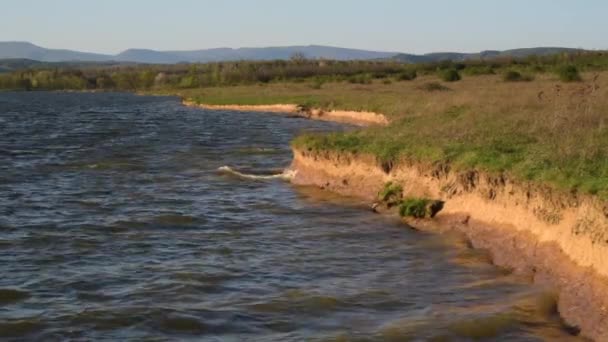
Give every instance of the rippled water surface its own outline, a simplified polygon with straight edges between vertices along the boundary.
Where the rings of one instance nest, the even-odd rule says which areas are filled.
[[[335,125],[268,114],[207,111],[182,107],[176,98],[120,94],[0,93],[0,332],[0,340],[93,340],[342,341],[466,340],[484,338],[491,340],[575,340],[559,321],[551,295],[490,264],[484,253],[470,250],[460,238],[416,232],[391,219],[371,214],[362,203],[307,188],[295,188],[280,178],[254,179],[217,169],[226,165],[243,174],[274,175],[290,163],[289,141],[297,132],[340,129]]]

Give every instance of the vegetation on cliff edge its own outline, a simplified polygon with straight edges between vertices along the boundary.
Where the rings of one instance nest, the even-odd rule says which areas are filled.
[[[447,163],[456,169],[476,169],[492,172],[504,172],[518,179],[534,181],[568,191],[578,191],[608,197],[608,72],[582,74],[582,82],[562,82],[555,76],[543,75],[530,82],[503,82],[500,75],[476,76],[450,85],[451,91],[430,92],[419,89],[417,83],[425,84],[423,79],[414,81],[390,102],[400,114],[391,115],[392,123],[387,127],[374,127],[361,130],[320,135],[307,133],[293,140],[293,146],[312,151],[337,151],[358,154],[370,154],[376,157],[380,165],[393,165],[404,159],[434,163]],[[376,89],[378,97],[388,99],[387,90]]]

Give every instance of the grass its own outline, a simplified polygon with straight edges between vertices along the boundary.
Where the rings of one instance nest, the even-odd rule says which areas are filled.
[[[402,217],[425,218],[433,218],[437,213],[443,209],[444,203],[445,202],[423,198],[405,198],[399,202],[399,215]]]
[[[427,217],[427,208],[431,201],[427,199],[417,198],[407,198],[400,203],[399,210],[399,215],[402,217],[406,217],[423,218]]]
[[[403,198],[403,187],[399,184],[391,182],[387,182],[378,193],[378,200],[383,203],[389,208],[397,206],[400,217],[426,218],[433,218],[443,207],[443,202],[422,198]]]
[[[402,195],[403,189],[401,185],[391,182],[387,182],[383,188],[379,191],[378,195],[378,199],[383,202],[387,202],[389,204],[393,203],[400,200]]]
[[[206,88],[180,91],[180,95],[208,104],[266,104],[287,103],[300,104],[311,108],[371,111],[385,114],[391,122],[390,126],[319,135],[306,133],[292,142],[296,147],[320,151],[329,150],[374,155],[382,165],[393,165],[403,160],[449,163],[455,169],[476,169],[489,172],[506,173],[514,178],[551,185],[557,189],[595,194],[608,199],[608,72],[580,74],[582,82],[563,82],[555,73],[539,73],[530,82],[504,82],[502,73],[493,75],[466,76],[461,81],[450,83],[449,91],[434,91],[445,89],[435,75],[422,75],[411,81],[383,84],[382,80],[374,80],[369,84],[354,84],[346,82],[326,82],[321,89],[311,89],[310,83],[276,82],[260,85]]]
[[[550,75],[540,75],[536,80],[522,83],[502,82],[500,75],[469,78],[454,84],[450,92],[429,92],[418,89],[415,83],[403,89],[399,98],[394,100],[391,115],[392,123],[387,127],[377,127],[352,132],[334,133],[327,135],[303,135],[292,142],[296,146],[313,150],[331,150],[374,155],[380,163],[396,164],[403,160],[450,163],[454,169],[476,169],[494,173],[505,173],[517,179],[547,184],[561,190],[595,194],[608,200],[608,116],[608,72],[598,75],[585,75],[583,83],[562,83]]]

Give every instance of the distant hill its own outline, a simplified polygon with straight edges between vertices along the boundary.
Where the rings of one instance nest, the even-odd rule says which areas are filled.
[[[0,42],[0,59],[27,59],[48,62],[73,61],[103,61],[112,60],[111,56],[100,54],[81,52],[71,50],[57,49],[46,49],[27,42]]]
[[[322,58],[340,60],[359,60],[390,58],[397,52],[383,52],[313,45],[305,46],[272,47],[256,48],[221,48],[186,51],[160,51],[145,49],[129,49],[116,55],[109,55],[81,52],[70,50],[48,49],[26,42],[0,42],[0,59],[26,59],[47,62],[74,61],[121,61],[142,63],[169,64],[183,62],[203,62],[241,60],[265,60],[288,59],[297,52],[308,58]]]
[[[431,53],[422,55],[406,54],[397,54],[390,59],[402,62],[411,63],[437,62],[449,60],[452,61],[460,61],[476,59],[481,59],[505,57],[515,57],[519,58],[534,55],[539,55],[539,56],[556,54],[561,53],[572,53],[584,50],[579,49],[556,47],[538,47],[534,48],[525,48],[500,51],[492,50],[488,50],[477,53],[456,53],[452,52],[438,53]]]
[[[161,51],[145,49],[128,49],[116,55],[100,54],[61,49],[48,49],[26,42],[0,42],[0,59],[23,60],[46,62],[123,62],[163,64],[245,60],[285,60],[297,53],[313,59],[321,58],[336,60],[391,60],[409,63],[434,62],[445,60],[460,61],[469,59],[490,58],[505,56],[522,57],[533,55],[545,55],[566,52],[575,52],[580,50],[575,49],[556,47],[544,47],[517,49],[502,51],[485,51],[477,53],[457,53],[453,52],[437,53],[432,53],[421,55],[353,49],[316,45],[254,48],[220,48],[185,51]],[[0,64],[0,72],[11,68],[4,67]]]

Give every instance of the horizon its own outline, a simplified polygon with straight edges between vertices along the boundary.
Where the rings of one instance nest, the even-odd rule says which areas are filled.
[[[62,47],[56,47],[46,46],[28,41],[14,41],[0,41],[0,43],[17,43],[30,44],[41,48],[53,50],[66,50],[86,53],[107,55],[108,56],[115,56],[130,50],[156,51],[161,52],[183,52],[201,50],[226,49],[238,50],[239,49],[253,49],[276,48],[299,47],[311,47],[315,46],[320,47],[325,47],[366,51],[401,54],[424,55],[447,53],[453,53],[472,54],[490,51],[503,51],[523,49],[550,48],[583,49],[581,50],[596,51],[603,51],[606,49],[587,49],[569,46],[523,46],[510,49],[501,50],[485,49],[474,51],[432,51],[417,53],[412,53],[408,51],[398,51],[376,50],[364,48],[356,48],[345,46],[334,46],[319,44],[298,44],[278,46],[274,45],[248,46],[231,47],[227,46],[222,46],[203,48],[195,48],[188,50],[159,50],[143,47],[136,47],[130,48],[114,53],[107,53],[96,51],[70,49]]]
[[[587,1],[583,4],[566,1],[539,0],[531,4],[521,0],[512,1],[506,4],[473,0],[457,4],[445,0],[426,3],[386,0],[371,4],[361,1],[335,1],[329,4],[316,0],[286,6],[278,0],[264,0],[254,3],[236,0],[211,5],[191,0],[174,1],[171,5],[157,1],[133,1],[123,4],[116,0],[83,4],[74,0],[65,0],[59,3],[8,0],[4,17],[0,24],[0,41],[28,42],[46,48],[74,50],[113,55],[129,49],[142,49],[160,51],[183,51],[220,48],[303,46],[316,45],[365,50],[422,54],[438,52],[477,52],[487,50],[506,50],[529,47],[565,47],[590,50],[606,50],[608,46],[602,38],[608,27],[601,16],[608,11],[608,4],[598,0]]]

